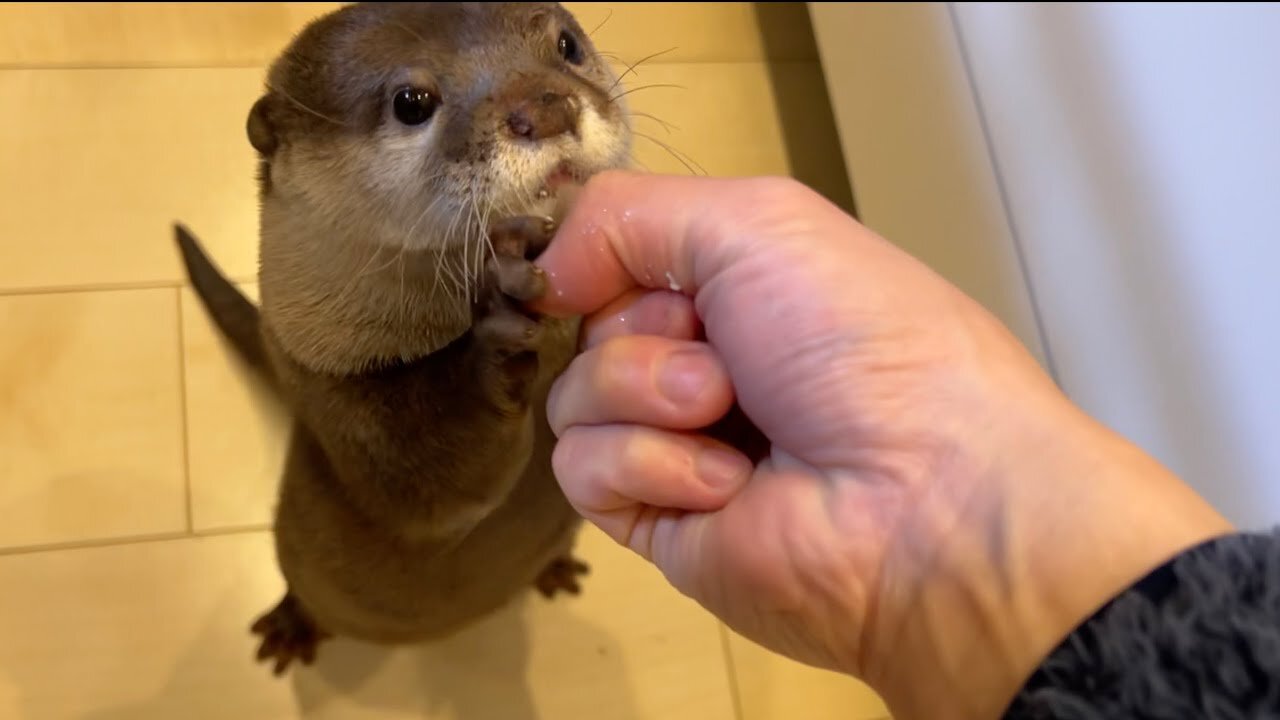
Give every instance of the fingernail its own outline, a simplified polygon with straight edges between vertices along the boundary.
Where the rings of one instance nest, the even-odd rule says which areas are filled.
[[[738,486],[749,474],[754,468],[747,459],[738,453],[718,448],[710,448],[703,451],[699,456],[697,462],[697,471],[700,478],[709,486],[719,488]]]
[[[663,298],[656,294],[651,294],[640,301],[624,315],[625,321],[631,324],[632,332],[652,335],[665,336],[675,327],[679,316],[677,307],[670,303],[660,302]]]
[[[677,403],[687,403],[697,398],[707,386],[713,371],[713,361],[706,353],[695,350],[688,350],[675,353],[669,357],[660,372],[657,381],[660,392],[670,400]]]

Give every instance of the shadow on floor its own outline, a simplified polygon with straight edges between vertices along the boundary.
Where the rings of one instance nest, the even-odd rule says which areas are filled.
[[[639,720],[621,650],[607,633],[576,618],[569,608],[549,624],[556,639],[564,637],[568,642],[539,650],[542,667],[530,667],[531,650],[524,605],[541,600],[529,597],[450,639],[420,646],[390,649],[342,639],[326,642],[313,666],[292,668],[286,678],[272,678],[268,664],[254,664],[255,639],[238,616],[243,602],[227,598],[173,669],[162,686],[142,700],[77,716],[80,720],[224,719],[235,720],[418,718],[426,720],[552,720],[593,717],[605,706],[611,720]],[[221,634],[241,631],[243,642],[228,642]]]

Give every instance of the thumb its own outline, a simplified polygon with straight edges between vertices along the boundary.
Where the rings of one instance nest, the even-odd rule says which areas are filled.
[[[644,174],[627,171],[609,171],[595,176],[579,191],[554,240],[535,262],[548,276],[550,291],[532,306],[538,311],[553,315],[593,314],[631,289],[640,288],[671,290],[692,296],[745,252],[750,235],[733,231],[762,199],[773,179],[719,179]]]

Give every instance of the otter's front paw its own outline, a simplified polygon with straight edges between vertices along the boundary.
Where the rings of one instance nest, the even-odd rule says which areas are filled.
[[[530,388],[538,370],[537,353],[543,329],[538,317],[522,306],[546,293],[546,275],[531,262],[549,243],[555,228],[551,219],[534,217],[516,217],[499,222],[489,231],[494,254],[486,263],[484,287],[474,327],[474,334],[481,353],[486,384],[494,399],[504,405],[510,403],[521,409],[527,404]]]
[[[578,596],[581,592],[579,577],[589,574],[590,569],[587,564],[570,555],[555,559],[545,568],[541,572],[535,581],[535,586],[542,595],[549,599],[554,597],[557,592],[562,591]]]

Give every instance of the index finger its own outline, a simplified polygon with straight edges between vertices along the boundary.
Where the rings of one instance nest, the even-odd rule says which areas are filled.
[[[637,287],[669,290],[692,295],[729,262],[748,238],[736,237],[732,230],[735,220],[747,214],[760,194],[759,181],[642,174],[624,171],[611,171],[595,176],[582,188],[552,242],[535,263],[545,271],[550,285],[547,294],[533,305],[536,310],[553,315],[590,314],[602,308],[621,295]]]

